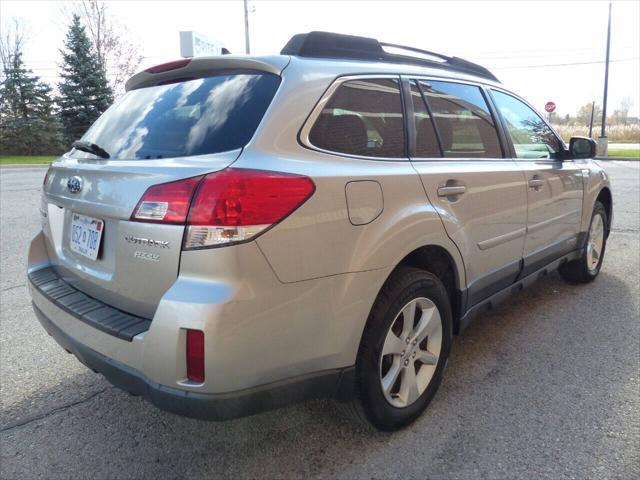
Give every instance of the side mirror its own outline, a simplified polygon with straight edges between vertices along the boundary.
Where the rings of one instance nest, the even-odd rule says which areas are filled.
[[[596,156],[596,152],[597,146],[596,142],[592,139],[587,137],[573,137],[570,139],[569,152],[569,159],[583,159],[592,158]]]

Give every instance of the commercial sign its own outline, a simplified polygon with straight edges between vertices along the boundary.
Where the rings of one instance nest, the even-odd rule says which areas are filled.
[[[223,46],[221,42],[211,39],[199,33],[191,31],[180,31],[180,52],[181,56],[186,58],[202,56],[210,56],[219,55],[230,52]]]

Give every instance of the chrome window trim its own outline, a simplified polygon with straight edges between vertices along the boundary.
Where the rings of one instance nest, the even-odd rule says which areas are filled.
[[[356,155],[323,149],[312,144],[309,138],[310,132],[317,119],[328,102],[339,86],[346,82],[351,80],[374,79],[394,79],[398,81],[399,93],[402,98],[401,85],[401,74],[357,74],[351,75],[340,76],[336,78],[323,94],[307,118],[300,131],[298,138],[301,145],[309,149],[324,153],[338,156],[365,160],[388,161],[409,161],[409,156],[395,157],[381,157]],[[403,103],[402,108],[402,115],[405,116],[405,109]]]
[[[418,157],[410,157],[410,161],[418,161],[423,162],[427,161],[440,162],[475,162],[479,161],[500,162],[514,162],[506,153],[504,157]],[[455,83],[478,87],[482,91],[484,87],[489,87],[489,84],[460,79],[445,77],[426,75],[416,75],[410,74],[408,75],[401,75],[401,79],[412,81],[414,80],[419,81],[433,81]],[[498,119],[493,117],[494,122],[498,122]],[[495,126],[497,134],[498,127]]]
[[[489,162],[513,162],[514,159],[507,157],[502,158],[498,157],[411,157],[409,161],[424,162]]]
[[[469,85],[479,87],[481,90],[483,86],[487,85],[482,83],[468,80],[459,79],[444,77],[439,77],[428,75],[401,75],[401,78],[408,79],[406,80],[428,81],[430,80],[439,82],[456,83]]]

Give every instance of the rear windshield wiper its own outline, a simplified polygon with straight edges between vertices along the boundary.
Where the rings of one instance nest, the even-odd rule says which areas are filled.
[[[91,153],[104,159],[109,159],[110,157],[108,152],[98,145],[90,142],[84,141],[75,141],[72,143],[72,147],[78,150],[86,152]]]

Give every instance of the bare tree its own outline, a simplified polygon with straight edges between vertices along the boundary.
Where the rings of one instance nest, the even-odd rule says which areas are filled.
[[[4,75],[5,67],[11,64],[16,54],[22,51],[26,40],[26,30],[24,24],[17,18],[12,18],[5,26],[2,30],[4,30],[0,38],[0,61],[2,64],[2,70],[1,75]]]
[[[591,118],[592,103],[587,103],[581,107],[578,111],[576,119],[577,119],[579,125],[584,125],[589,126]],[[598,121],[602,114],[602,107],[596,103],[594,109],[594,121]]]
[[[621,101],[620,105],[620,109],[623,114],[625,122],[628,117],[630,111],[633,106],[633,98],[630,96],[625,96]]]
[[[85,26],[88,35],[94,47],[99,62],[107,73],[113,91],[117,94],[122,92],[126,80],[135,73],[142,59],[138,45],[131,40],[128,29],[117,21],[109,12],[106,2],[97,0],[81,0],[76,6],[76,10]]]

